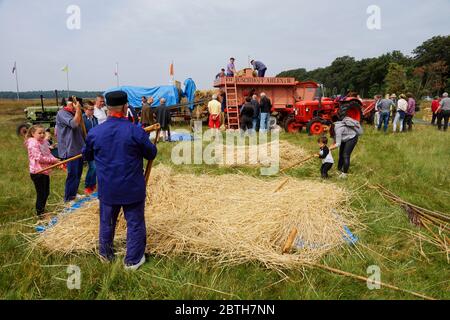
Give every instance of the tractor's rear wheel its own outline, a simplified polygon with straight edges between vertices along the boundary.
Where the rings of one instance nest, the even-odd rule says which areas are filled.
[[[309,135],[320,135],[324,133],[324,124],[322,119],[318,118],[314,118],[308,123],[307,130]]]
[[[295,117],[288,117],[285,122],[285,123],[284,127],[286,132],[291,133],[297,133],[301,131],[302,127],[302,126],[298,124],[294,118]]]
[[[358,100],[351,100],[353,101],[343,102],[341,106],[340,105],[339,114],[340,118],[349,117],[359,122],[361,122],[362,118],[362,103]]]
[[[27,124],[22,124],[17,127],[16,132],[18,136],[25,137],[27,133],[30,126]]]

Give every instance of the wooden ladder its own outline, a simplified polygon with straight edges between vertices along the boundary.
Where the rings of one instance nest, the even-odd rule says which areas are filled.
[[[227,108],[227,129],[231,129],[238,130],[240,129],[239,114],[239,109],[237,91],[236,83],[236,79],[237,78],[233,77],[233,85],[229,85],[227,80],[228,78],[225,79],[226,106]]]

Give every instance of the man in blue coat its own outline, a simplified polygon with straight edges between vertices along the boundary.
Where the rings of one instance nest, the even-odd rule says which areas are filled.
[[[127,117],[128,105],[128,98],[126,93],[122,91],[115,91],[106,94],[106,102],[109,112],[109,117],[105,123],[90,130],[86,140],[86,145],[83,150],[83,156],[86,161],[95,160],[97,169],[98,187],[100,206],[99,252],[102,257],[109,261],[114,259],[113,243],[116,225],[119,213],[122,207],[127,223],[127,251],[124,263],[126,269],[135,270],[145,263],[146,229],[144,215],[144,210],[146,195],[146,189],[143,171],[143,159],[152,160],[156,157],[157,151],[156,146],[151,143],[148,134],[141,128],[128,121]]]
[[[258,73],[258,77],[265,77],[265,74],[267,70],[267,68],[264,63],[260,62],[262,61],[257,61],[253,60],[252,59],[251,64]]]

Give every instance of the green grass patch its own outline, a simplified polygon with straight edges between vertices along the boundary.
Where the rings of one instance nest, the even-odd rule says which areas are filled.
[[[114,264],[103,264],[95,256],[87,255],[74,256],[52,255],[36,250],[32,251],[24,236],[33,236],[35,190],[29,177],[26,152],[22,141],[15,133],[16,125],[23,121],[23,108],[30,103],[20,104],[4,101],[0,103],[0,245],[0,299],[415,299],[410,295],[384,288],[371,291],[362,282],[314,269],[286,271],[286,276],[267,269],[258,264],[248,264],[232,267],[219,267],[203,261],[153,256],[137,273],[125,273],[120,258]],[[403,210],[381,198],[376,191],[366,186],[380,183],[408,201],[432,210],[450,212],[449,193],[450,136],[430,126],[420,125],[411,133],[385,135],[368,126],[355,151],[349,179],[342,181],[337,179],[336,167],[332,168],[332,181],[350,190],[356,190],[351,205],[359,214],[359,218],[367,227],[358,234],[360,242],[355,250],[346,246],[323,257],[321,263],[367,277],[366,269],[371,265],[378,265],[382,272],[381,280],[399,287],[443,299],[450,299],[450,270],[445,256],[430,245],[420,244],[401,229],[414,230]],[[56,170],[51,179],[51,194],[48,204],[50,209],[62,204],[65,175]],[[320,184],[319,163],[313,161],[303,166],[289,171],[288,175],[301,179],[315,179]],[[281,138],[312,152],[317,150],[316,139],[303,133],[298,135],[281,134]],[[81,290],[67,290],[66,281],[66,265],[77,265],[82,269]],[[234,169],[200,165],[176,167],[179,172],[218,174],[235,173]],[[157,163],[170,164],[171,144],[161,143]],[[255,176],[259,170],[248,168],[239,171]],[[317,195],[319,199],[328,195]]]

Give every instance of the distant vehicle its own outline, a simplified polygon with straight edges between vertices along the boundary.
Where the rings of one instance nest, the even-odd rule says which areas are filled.
[[[57,113],[61,107],[57,106],[44,106],[43,98],[41,95],[41,106],[32,106],[28,107],[24,110],[26,119],[27,122],[21,124],[17,127],[16,131],[19,136],[25,136],[29,128],[33,125],[39,124],[44,126],[46,128],[51,128],[55,127],[56,123],[56,119]]]

